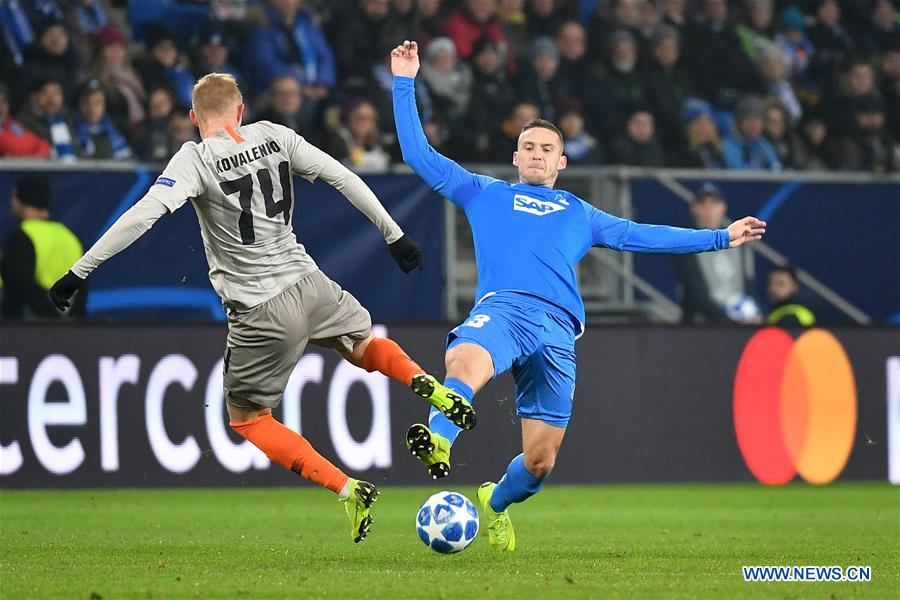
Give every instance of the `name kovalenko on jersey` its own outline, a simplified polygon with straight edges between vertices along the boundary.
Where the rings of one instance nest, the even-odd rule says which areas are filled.
[[[267,156],[281,151],[280,147],[275,140],[269,140],[263,144],[241,152],[237,154],[220,159],[214,162],[218,173],[223,173]]]

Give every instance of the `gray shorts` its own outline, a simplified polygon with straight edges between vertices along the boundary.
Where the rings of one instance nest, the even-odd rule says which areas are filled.
[[[242,409],[255,410],[261,407],[275,408],[280,402],[290,376],[308,343],[342,352],[351,352],[357,343],[367,338],[371,330],[371,317],[356,299],[317,269],[271,299],[247,311],[229,311],[224,373],[225,398],[228,403]]]

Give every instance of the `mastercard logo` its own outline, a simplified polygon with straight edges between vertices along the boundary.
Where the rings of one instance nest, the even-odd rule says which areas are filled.
[[[796,340],[779,328],[765,328],[756,333],[748,342],[739,361],[734,386],[734,422],[738,445],[749,470],[763,484],[785,484],[798,474],[807,482],[817,484],[829,483],[839,476],[849,459],[856,430],[857,402],[855,381],[851,365],[841,343],[829,332],[820,329],[808,330]]]

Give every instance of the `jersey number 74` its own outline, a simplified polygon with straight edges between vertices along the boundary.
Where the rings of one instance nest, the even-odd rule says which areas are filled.
[[[256,176],[265,202],[266,216],[272,218],[283,213],[284,225],[289,224],[293,198],[292,193],[290,165],[286,160],[278,165],[279,177],[282,190],[282,201],[275,202],[273,196],[273,182],[268,168],[262,168],[256,171]],[[252,201],[254,189],[254,183],[252,173],[234,180],[221,182],[220,186],[225,195],[239,194],[238,200],[241,208],[241,212],[238,222],[242,242],[245,246],[256,242],[253,224]]]

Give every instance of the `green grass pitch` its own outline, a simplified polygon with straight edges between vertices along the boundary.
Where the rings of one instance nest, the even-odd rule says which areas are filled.
[[[520,547],[513,555],[491,553],[484,532],[466,552],[449,556],[434,554],[419,542],[413,524],[418,505],[436,488],[385,488],[375,507],[375,525],[368,541],[358,545],[350,543],[346,518],[332,493],[308,487],[267,489],[21,491],[0,491],[0,597],[5,598],[253,598],[257,597],[330,598],[604,598],[737,597],[806,598],[896,597],[900,586],[900,490],[885,483],[841,483],[823,488],[798,484],[774,489],[756,485],[548,486],[538,497],[511,509]],[[871,583],[744,583],[741,565],[871,565]],[[474,498],[474,489],[448,486]]]

